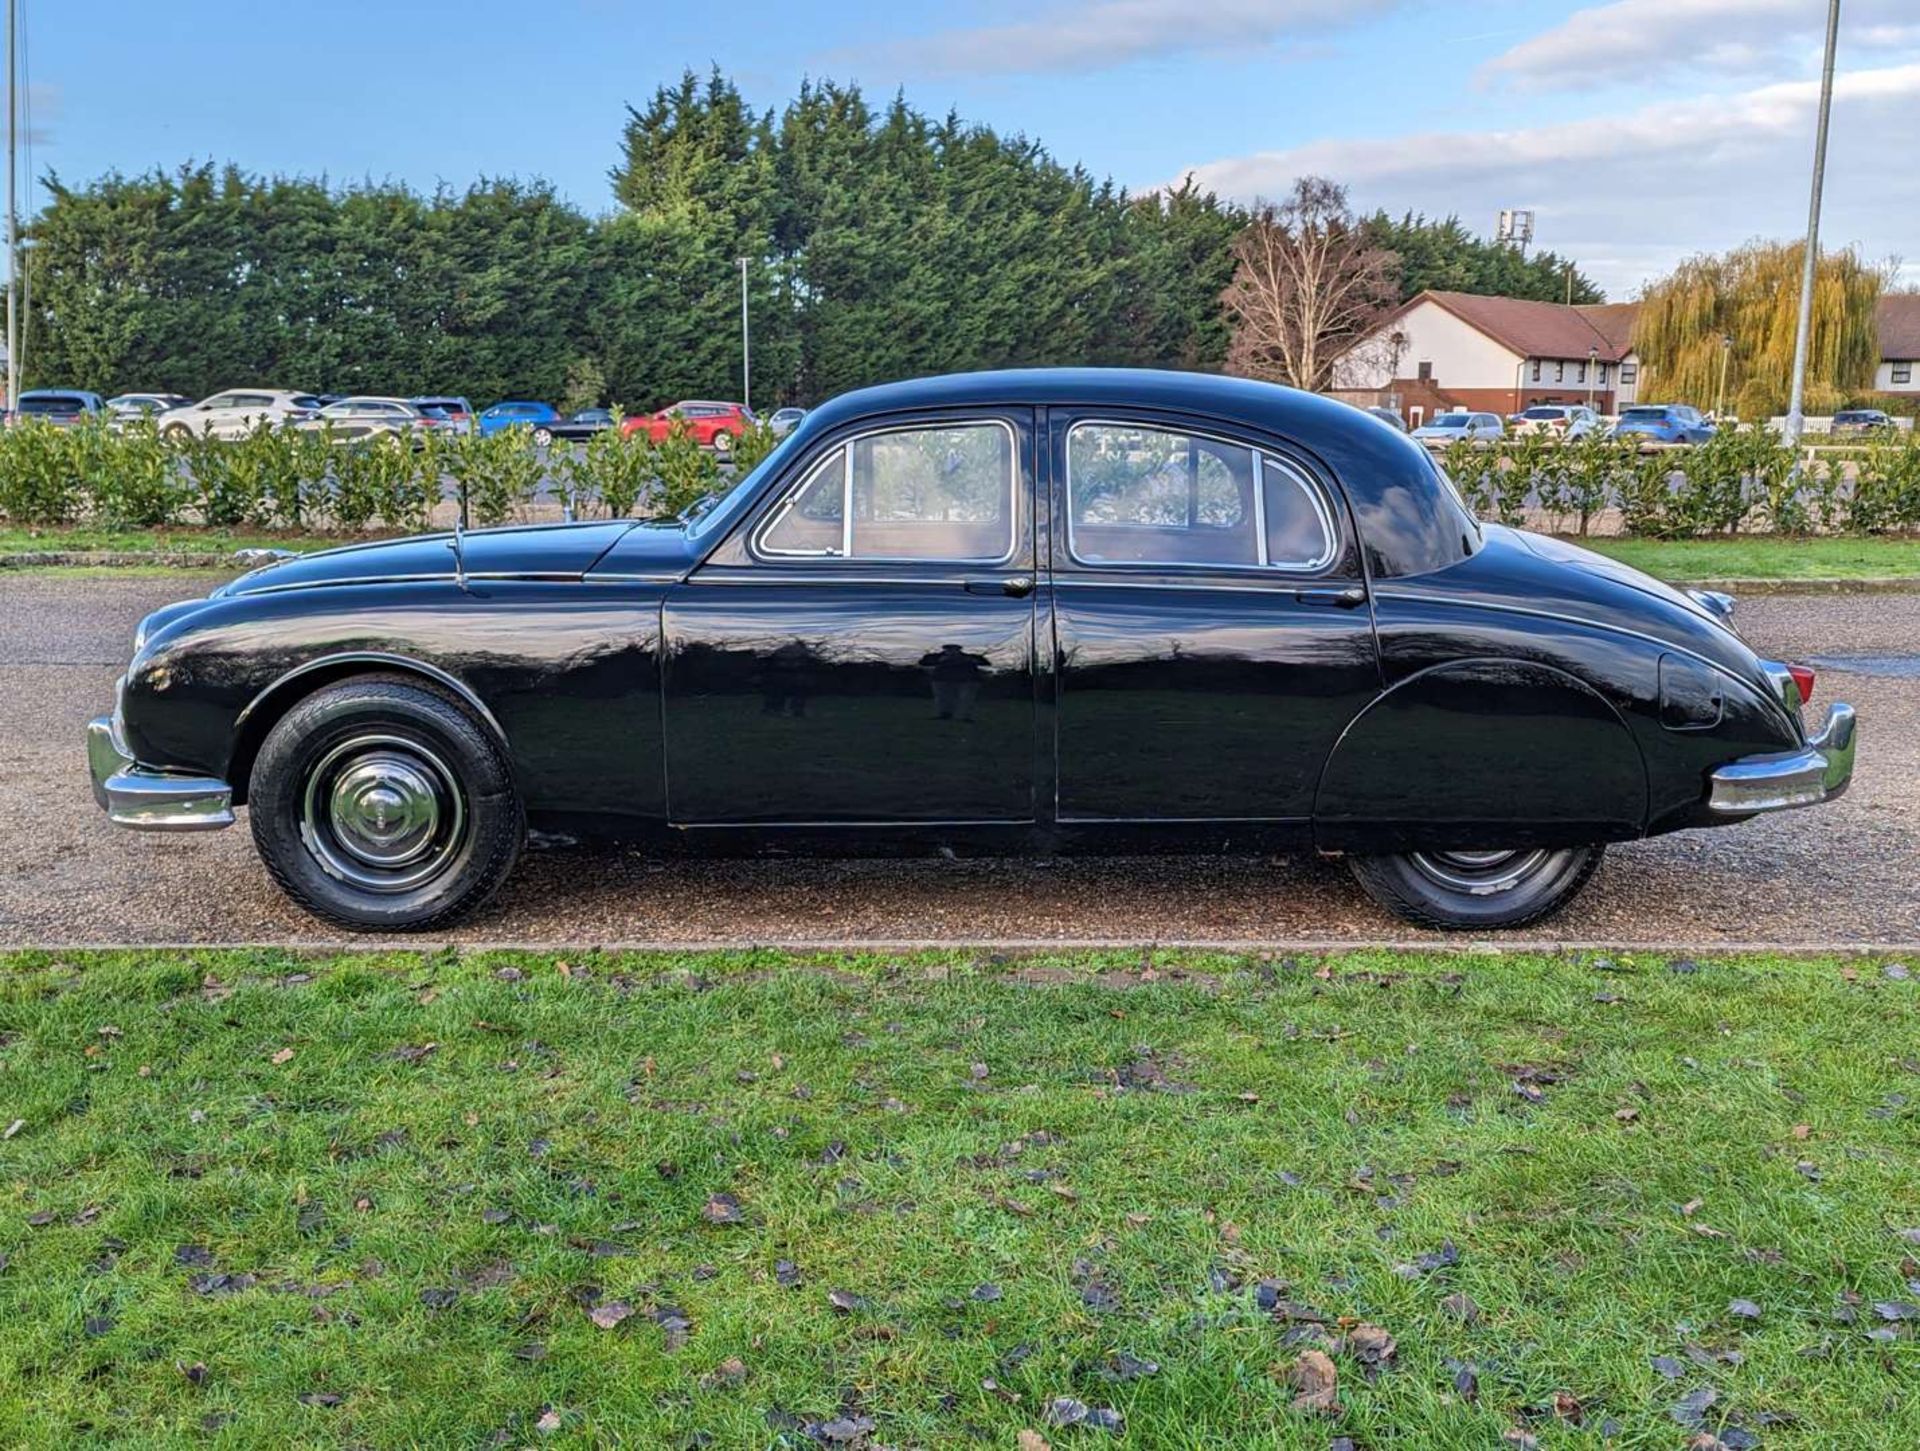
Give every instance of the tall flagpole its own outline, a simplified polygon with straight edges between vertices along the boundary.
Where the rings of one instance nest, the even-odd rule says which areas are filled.
[[[1829,0],[1808,220],[1805,243],[1789,407],[1785,425],[1785,443],[1796,450],[1794,468],[1799,468],[1797,449],[1804,429],[1805,383],[1818,255],[1818,237],[1834,73],[1840,0]]]
[[[6,406],[10,412],[17,407],[19,376],[18,332],[18,299],[19,265],[16,172],[18,105],[17,27],[17,0],[6,0],[6,79],[7,99],[6,224],[8,265],[6,326],[7,364]]]

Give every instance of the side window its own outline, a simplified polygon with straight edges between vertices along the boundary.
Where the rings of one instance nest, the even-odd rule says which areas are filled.
[[[1072,555],[1083,563],[1260,566],[1300,570],[1322,568],[1333,556],[1333,530],[1319,489],[1294,466],[1242,445],[1176,431],[1112,422],[1075,424],[1068,437],[1069,536]]]
[[[1006,559],[1014,553],[1016,510],[1013,435],[1003,423],[983,422],[886,431],[856,438],[818,461],[761,530],[756,548],[763,555],[987,563]]]

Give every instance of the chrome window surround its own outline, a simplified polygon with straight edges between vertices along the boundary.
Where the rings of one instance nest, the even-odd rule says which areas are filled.
[[[1322,489],[1305,470],[1245,440],[1154,422],[1103,417],[1078,419],[1068,428],[1065,454],[1066,518],[1068,553],[1073,562],[1090,569],[1115,569],[1146,566],[1239,570],[1253,569],[1305,574],[1318,573],[1332,564],[1339,551],[1339,534]],[[1079,554],[1075,541],[1072,463],[1072,436],[1083,427],[1123,428],[1183,436],[1247,450],[1252,455],[1254,514],[1257,560],[1253,565],[1187,560],[1137,560],[1115,561],[1088,560]],[[1321,555],[1305,563],[1277,563],[1270,560],[1266,526],[1265,469],[1271,463],[1306,494],[1321,525],[1325,547]]]
[[[921,421],[868,430],[841,438],[808,464],[799,477],[754,529],[747,542],[751,557],[763,561],[824,560],[840,563],[946,563],[987,566],[1007,564],[1018,554],[1019,541],[1020,460],[1017,435],[1011,423],[1000,417]],[[853,516],[852,498],[854,446],[866,440],[891,434],[943,431],[991,426],[999,428],[1007,439],[1009,546],[997,557],[909,556],[853,555],[852,550]],[[764,536],[788,515],[819,470],[837,452],[843,453],[841,551],[781,550],[764,547]]]

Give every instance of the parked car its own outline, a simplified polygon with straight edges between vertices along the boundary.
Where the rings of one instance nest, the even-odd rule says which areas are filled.
[[[110,426],[121,428],[138,419],[154,419],[164,412],[186,406],[194,400],[181,395],[166,393],[125,393],[109,399],[104,404]]]
[[[407,400],[393,397],[350,396],[320,409],[316,415],[294,425],[299,429],[326,433],[331,442],[343,444],[374,440],[413,444],[443,423]]]
[[[477,418],[477,429],[482,436],[489,436],[518,425],[535,431],[549,426],[560,419],[559,411],[547,403],[509,400],[497,403],[480,413]]]
[[[157,415],[156,422],[163,436],[177,438],[200,434],[226,440],[243,438],[261,426],[282,426],[312,419],[323,405],[315,395],[285,390],[236,389],[214,395],[200,402],[171,409]]]
[[[1892,417],[1882,410],[1861,408],[1840,410],[1834,414],[1829,432],[1837,436],[1883,434],[1895,431],[1897,426]]]
[[[676,419],[683,420],[689,434],[700,445],[722,453],[730,451],[732,444],[755,421],[752,413],[740,404],[698,400],[684,400],[652,414],[627,418],[621,425],[624,437],[644,430],[655,443],[667,440]]]
[[[1368,406],[1364,411],[1402,432],[1408,432],[1407,422],[1398,411],[1382,406]]]
[[[61,427],[70,427],[90,418],[98,418],[104,414],[105,406],[98,394],[89,391],[69,389],[22,390],[15,406],[8,413],[8,422],[33,420]]]
[[[614,426],[614,415],[610,409],[596,407],[581,409],[553,423],[536,427],[534,433],[535,442],[544,445],[556,440],[571,442],[585,441]]]
[[[1612,430],[1612,436],[1651,442],[1690,444],[1704,443],[1715,435],[1717,427],[1696,409],[1686,405],[1630,405],[1622,410]]]
[[[1433,443],[1449,443],[1459,439],[1498,439],[1504,436],[1504,425],[1498,415],[1488,412],[1455,411],[1437,415],[1420,427],[1412,431],[1412,438]]]
[[[1825,801],[1847,788],[1855,757],[1855,713],[1843,703],[1811,722],[1812,671],[1759,659],[1732,629],[1727,596],[1683,593],[1574,545],[1476,521],[1426,450],[1333,400],[1250,380],[1186,373],[1045,369],[925,379],[854,392],[821,407],[692,523],[614,520],[414,537],[289,558],[145,618],[110,712],[87,729],[93,789],[112,822],[174,832],[226,827],[241,805],[273,877],[304,908],[346,929],[435,929],[475,909],[508,875],[531,827],[634,839],[672,850],[1307,851],[1347,855],[1362,885],[1390,909],[1427,926],[1484,929],[1537,921],[1578,893],[1611,843]]]
[[[474,409],[465,397],[446,395],[428,395],[407,400],[429,417],[440,420],[447,432],[456,435],[470,434],[474,427]]]
[[[790,406],[778,409],[768,417],[767,424],[774,436],[783,437],[795,427],[805,416],[808,410],[803,408]]]
[[[1553,434],[1570,441],[1597,431],[1600,427],[1599,416],[1596,411],[1583,405],[1534,405],[1508,417],[1508,421],[1516,436],[1538,433]]]

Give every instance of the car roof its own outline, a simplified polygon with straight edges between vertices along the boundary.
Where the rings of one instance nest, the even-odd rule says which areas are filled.
[[[351,403],[371,403],[411,405],[413,400],[393,396],[375,395],[351,395],[339,398],[333,406]]]
[[[795,430],[796,454],[804,456],[815,439],[871,415],[915,410],[1002,406],[1056,406],[1186,413],[1245,427],[1287,440],[1321,461],[1344,485],[1378,575],[1418,574],[1459,557],[1458,538],[1448,541],[1443,516],[1451,517],[1443,486],[1426,449],[1398,430],[1389,429],[1344,402],[1281,385],[1215,374],[1137,369],[1065,368],[983,371],[889,383],[844,394],[809,411]]]

